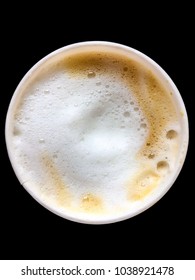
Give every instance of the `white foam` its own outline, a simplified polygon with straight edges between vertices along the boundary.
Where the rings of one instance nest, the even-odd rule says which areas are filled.
[[[94,192],[110,200],[110,188],[117,195],[113,195],[113,204],[120,196],[122,200],[124,194],[121,190],[121,186],[129,177],[136,167],[135,155],[143,143],[148,130],[140,131],[136,130],[144,116],[135,112],[133,106],[129,105],[133,97],[123,83],[118,80],[108,83],[110,76],[104,75],[101,79],[101,85],[98,84],[99,77],[91,77],[91,79],[75,78],[60,72],[59,72],[55,79],[48,78],[45,82],[41,81],[31,88],[18,116],[18,120],[15,124],[21,132],[20,137],[21,145],[14,138],[15,146],[20,148],[20,154],[28,154],[29,160],[32,164],[32,168],[36,172],[30,180],[34,180],[36,177],[37,182],[45,176],[45,171],[40,162],[40,157],[47,153],[51,159],[57,150],[60,151],[55,164],[61,175],[65,170],[64,180],[68,185],[78,198],[85,192]],[[40,184],[45,184],[44,179]],[[105,91],[109,86],[109,92]],[[37,88],[39,88],[39,92],[37,95]],[[31,112],[29,108],[34,108]],[[81,87],[81,81],[84,85]]]

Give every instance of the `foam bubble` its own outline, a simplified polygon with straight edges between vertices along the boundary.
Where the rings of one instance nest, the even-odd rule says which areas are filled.
[[[126,111],[125,111],[123,115],[128,118],[130,117],[130,112]]]
[[[164,173],[168,172],[169,166],[168,162],[164,160],[163,161],[159,161],[157,164],[157,170],[161,173],[166,174]]]
[[[39,142],[41,144],[45,143],[45,141],[42,137],[41,139],[40,137]]]
[[[168,131],[166,135],[167,139],[173,139],[177,137],[177,132],[174,130],[172,129]]]
[[[96,73],[92,71],[89,71],[87,75],[89,79],[90,78],[94,78],[96,75]]]

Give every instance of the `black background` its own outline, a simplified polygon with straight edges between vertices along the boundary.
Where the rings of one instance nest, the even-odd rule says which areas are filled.
[[[3,89],[1,93],[1,154],[2,162],[1,166],[0,217],[0,238],[1,242],[0,259],[195,259],[195,241],[194,216],[195,212],[193,172],[192,147],[192,125],[194,82],[190,72],[193,57],[192,36],[192,23],[189,13],[191,8],[181,7],[180,13],[177,9],[171,12],[170,7],[163,8],[159,5],[153,12],[149,13],[142,7],[141,12],[140,7],[130,8],[125,6],[107,9],[100,4],[91,2],[90,7],[77,7],[65,8],[55,6],[49,11],[36,6],[30,17],[31,7],[23,7],[21,12],[16,11],[14,16],[9,14],[5,9],[6,21],[2,27],[3,31],[1,36],[3,49],[1,58],[2,80]],[[36,62],[49,53],[68,44],[89,40],[103,40],[121,43],[139,50],[149,56],[164,68],[176,84],[185,103],[189,117],[190,131],[190,144],[187,157],[183,168],[176,182],[167,194],[154,206],[140,215],[122,222],[106,225],[85,225],[65,220],[51,213],[38,204],[23,188],[19,183],[13,171],[7,155],[4,137],[4,127],[6,114],[11,97],[16,87],[24,75]]]

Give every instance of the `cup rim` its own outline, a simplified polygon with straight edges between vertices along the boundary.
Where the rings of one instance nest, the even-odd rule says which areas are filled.
[[[106,41],[85,41],[67,45],[52,52],[45,56],[32,66],[23,77],[16,88],[11,99],[6,116],[5,131],[6,146],[11,164],[16,176],[20,183],[24,188],[37,202],[50,211],[55,214],[63,218],[76,222],[87,224],[108,224],[126,220],[135,216],[143,212],[148,209],[159,201],[168,191],[172,187],[180,172],[182,168],[185,161],[188,149],[189,141],[189,128],[188,117],[185,105],[179,91],[173,81],[163,68],[152,59],[145,54],[131,47],[118,43]],[[12,108],[17,100],[19,94],[23,85],[27,82],[32,74],[39,69],[39,67],[53,57],[69,50],[85,46],[108,46],[116,48],[120,50],[122,49],[126,51],[134,54],[144,60],[149,65],[151,65],[166,79],[173,89],[176,98],[182,108],[182,110],[186,116],[184,121],[185,123],[185,144],[186,142],[185,148],[183,152],[182,162],[175,171],[174,175],[169,183],[163,189],[157,196],[144,206],[138,209],[127,214],[122,214],[115,217],[107,218],[103,219],[102,216],[98,219],[87,218],[83,219],[76,216],[78,215],[73,216],[60,212],[41,200],[29,187],[25,185],[25,183],[22,179],[18,171],[17,164],[12,155],[11,146],[11,141],[9,125],[10,124],[11,114]]]

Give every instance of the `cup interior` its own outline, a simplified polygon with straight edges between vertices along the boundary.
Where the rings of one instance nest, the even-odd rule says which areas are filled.
[[[187,153],[189,133],[188,128],[188,121],[187,114],[183,100],[175,84],[168,75],[159,65],[146,55],[130,47],[115,43],[98,41],[94,41],[90,42],[86,42],[78,43],[64,47],[51,53],[38,62],[35,66],[33,66],[20,82],[14,93],[7,113],[5,133],[8,153],[14,171],[19,181],[35,200],[52,212],[66,219],[82,223],[93,224],[106,224],[121,221],[132,217],[144,211],[156,203],[160,199],[161,199],[174,183],[182,168]],[[28,180],[25,173],[21,170],[20,165],[14,155],[14,151],[12,143],[13,133],[13,121],[16,109],[22,98],[27,87],[33,83],[35,77],[42,72],[47,71],[53,63],[63,58],[65,53],[75,53],[82,52],[85,48],[85,51],[97,50],[99,48],[103,48],[109,52],[110,50],[122,54],[135,60],[151,70],[162,83],[167,90],[172,94],[174,102],[181,116],[179,121],[181,126],[182,135],[181,136],[181,144],[178,161],[171,176],[167,179],[166,184],[152,195],[147,198],[143,203],[134,209],[130,209],[129,212],[121,213],[113,213],[109,215],[102,215],[98,216],[94,215],[89,216],[82,213],[80,214],[76,212],[74,213],[62,211],[56,207],[51,206],[49,203],[39,196],[33,191],[33,185]],[[166,137],[172,137],[174,133],[170,131],[169,135]]]

